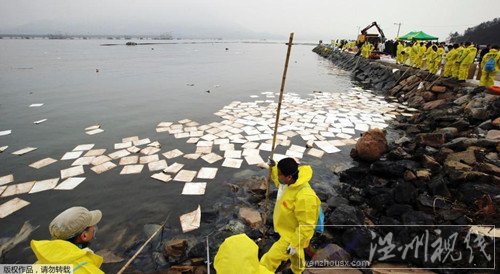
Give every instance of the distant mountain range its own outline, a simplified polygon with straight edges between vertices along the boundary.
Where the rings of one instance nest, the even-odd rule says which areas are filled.
[[[488,44],[495,45],[500,45],[500,17],[492,20],[493,21],[484,22],[474,27],[469,28],[465,31],[463,35],[458,34],[457,32],[450,34],[450,42],[455,43],[459,43],[469,41],[475,44],[484,45]]]
[[[124,20],[118,23],[114,22],[84,22],[64,23],[53,20],[40,20],[21,25],[13,26],[0,26],[0,34],[51,35],[125,35],[137,36],[139,35],[154,36],[170,35],[174,38],[199,38],[203,39],[212,38],[239,39],[283,39],[280,35],[269,33],[260,33],[249,30],[241,26],[219,22],[204,23],[196,22],[180,22],[160,23],[132,20]]]

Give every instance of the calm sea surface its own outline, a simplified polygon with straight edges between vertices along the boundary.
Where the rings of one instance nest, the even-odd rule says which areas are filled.
[[[85,40],[0,40],[0,131],[12,129],[12,134],[0,137],[0,146],[10,146],[0,157],[0,176],[14,174],[16,183],[59,177],[59,171],[69,167],[73,161],[60,161],[38,170],[27,165],[47,157],[57,159],[80,144],[95,144],[95,148],[108,148],[107,153],[114,151],[113,145],[125,137],[134,136],[160,141],[163,152],[176,148],[191,154],[194,146],[185,143],[186,139],[176,139],[171,135],[155,132],[155,126],[162,121],[175,122],[186,118],[204,124],[222,121],[213,114],[233,101],[267,100],[261,92],[279,91],[287,47],[282,43],[269,44],[236,42],[226,43],[187,43],[180,41],[175,44],[129,46],[100,46],[110,41]],[[92,209],[102,209],[104,217],[100,224],[94,249],[111,249],[121,254],[125,241],[144,239],[143,226],[149,223],[160,223],[170,214],[168,226],[179,229],[178,216],[195,209],[199,203],[203,210],[230,192],[225,183],[255,175],[268,174],[244,163],[240,169],[220,168],[217,177],[209,182],[205,196],[180,196],[183,184],[178,182],[162,183],[149,178],[152,173],[145,167],[140,175],[120,175],[121,166],[99,175],[85,167],[85,181],[72,191],[47,191],[16,196],[32,204],[0,220],[0,238],[11,237],[17,233],[25,221],[39,227],[29,239],[49,239],[48,224],[58,213],[71,206],[80,205]],[[347,74],[336,72],[328,62],[311,51],[314,46],[299,45],[293,46],[286,84],[286,92],[293,92],[305,97],[314,91],[345,92],[353,86]],[[321,159],[304,157],[314,166],[316,180],[329,180],[333,176],[329,168],[334,162],[349,162],[348,151],[334,154],[327,154]],[[29,242],[25,241],[4,256],[4,263],[30,263],[35,259],[29,247]],[[185,168],[195,170],[208,165],[201,159],[194,161],[181,158],[174,160],[186,164]],[[84,128],[99,123],[105,132],[92,136],[85,134]],[[16,157],[12,152],[28,146],[37,147],[36,151]],[[41,108],[28,108],[32,103],[45,103]],[[14,197],[0,198],[1,205]],[[37,126],[33,122],[42,119],[49,119]],[[259,99],[253,99],[249,95],[259,95]]]

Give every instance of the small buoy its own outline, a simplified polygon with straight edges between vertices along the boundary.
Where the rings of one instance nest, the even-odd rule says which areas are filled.
[[[227,51],[230,49],[226,48],[224,49]]]
[[[500,86],[496,86],[495,85],[488,87],[489,94],[490,93],[496,95],[500,95]]]
[[[151,48],[151,50],[154,50],[154,48]]]
[[[99,71],[99,69],[96,69],[96,73],[100,72]]]

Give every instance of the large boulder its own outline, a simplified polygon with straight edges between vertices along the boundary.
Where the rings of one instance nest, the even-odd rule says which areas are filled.
[[[187,240],[183,239],[176,239],[168,241],[164,245],[164,253],[165,257],[174,258],[174,259],[178,259],[183,256],[184,256],[188,245]]]
[[[330,216],[329,219],[330,224],[337,225],[362,225],[364,222],[364,216],[362,211],[354,207],[344,204],[342,204],[334,210]]]
[[[247,225],[254,229],[258,228],[261,224],[262,222],[262,218],[259,212],[256,210],[249,208],[243,207],[245,208],[240,208],[239,213],[240,217],[244,220]]]
[[[445,99],[438,99],[440,100],[436,100],[428,102],[423,105],[423,110],[432,110],[442,105],[446,104],[447,100]]]
[[[363,134],[356,144],[355,149],[355,157],[365,161],[372,162],[377,160],[387,151],[388,147],[386,138],[384,133],[381,129],[376,128],[368,131]]]

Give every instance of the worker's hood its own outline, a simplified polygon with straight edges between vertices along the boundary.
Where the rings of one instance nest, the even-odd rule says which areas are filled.
[[[84,257],[87,260],[91,260],[93,264],[99,267],[102,263],[103,259],[99,256],[94,254],[88,250],[78,248],[77,246],[70,242],[62,240],[42,240],[40,241],[32,240],[30,244],[33,251],[38,259],[37,263],[41,263],[48,264],[52,263],[55,264],[71,264],[76,261]]]
[[[300,188],[305,184],[306,184],[311,180],[313,173],[311,166],[307,165],[303,165],[305,166],[299,166],[298,169],[299,173],[298,174],[298,178],[294,184],[289,185],[290,188]]]
[[[260,265],[258,258],[258,246],[245,234],[239,234],[226,238],[219,248],[214,260],[214,267],[219,274],[231,274],[235,273],[242,274],[267,274],[274,273],[267,270],[264,266]]]

